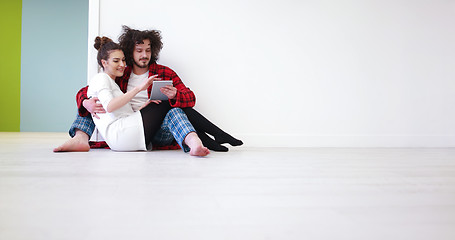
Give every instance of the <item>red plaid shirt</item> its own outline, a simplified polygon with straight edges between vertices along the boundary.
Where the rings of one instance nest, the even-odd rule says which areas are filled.
[[[177,89],[177,93],[175,99],[169,100],[171,107],[178,107],[183,108],[190,107],[194,107],[196,99],[194,93],[190,89],[186,87],[176,73],[171,69],[165,66],[154,63],[149,66],[149,76],[156,75],[163,80],[173,80],[173,86]],[[86,108],[82,104],[83,100],[87,99],[87,93],[88,85],[77,92],[76,98],[78,110],[80,116],[87,116],[89,113]],[[128,82],[132,71],[132,67],[126,67],[123,77],[117,77],[115,81],[119,86],[121,90],[125,93],[127,90]],[[178,149],[179,148],[178,144],[174,144],[174,145],[169,147],[169,146],[164,149],[175,149],[175,145]],[[150,97],[152,85],[147,90],[149,98]]]

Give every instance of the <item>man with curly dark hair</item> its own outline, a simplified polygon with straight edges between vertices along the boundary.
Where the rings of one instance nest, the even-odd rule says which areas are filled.
[[[186,87],[176,73],[168,67],[157,64],[158,57],[163,45],[160,32],[156,30],[151,30],[139,31],[123,25],[123,32],[119,38],[119,43],[125,55],[126,62],[127,66],[122,77],[118,77],[115,81],[124,93],[136,86],[146,78],[155,75],[164,80],[172,80],[173,86],[167,86],[161,89],[162,93],[168,97],[169,101],[149,100],[152,86],[146,90],[135,96],[131,102],[134,109],[137,110],[149,104],[155,104],[147,108],[150,109],[148,119],[152,119],[153,123],[147,124],[151,129],[146,130],[150,132],[158,131],[166,113],[173,107],[182,108],[190,121],[196,130],[199,137],[205,146],[211,150],[227,152],[228,148],[220,144],[228,143],[233,146],[238,146],[243,144],[243,142],[233,137],[219,128],[208,120],[193,108],[195,104],[195,95],[190,89]],[[87,98],[87,86],[78,91],[76,98],[78,109],[78,114],[69,131],[71,138],[60,146],[54,149],[54,152],[79,151],[89,151],[90,147],[89,140],[95,128],[92,117],[99,118],[97,114],[104,114],[105,111],[100,103],[98,103],[96,98]],[[169,149],[174,149],[178,148],[178,144],[174,144],[170,146],[154,146],[154,148]],[[98,143],[91,146],[105,146],[102,144]],[[209,137],[208,134],[213,136],[214,138]]]
[[[119,38],[119,43],[124,51],[125,56],[128,66],[132,66],[135,64],[139,64],[134,61],[133,51],[134,51],[137,44],[142,43],[147,38],[150,42],[150,59],[148,63],[153,63],[157,61],[161,50],[163,46],[161,35],[159,31],[155,30],[149,30],[141,31],[129,28],[128,26],[123,26],[123,34]],[[144,68],[148,66],[147,62],[143,62],[139,67]]]

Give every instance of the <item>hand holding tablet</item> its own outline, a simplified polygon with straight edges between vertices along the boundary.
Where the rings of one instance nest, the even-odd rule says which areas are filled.
[[[154,81],[153,83],[151,92],[150,97],[151,100],[168,100],[168,98],[165,94],[161,92],[161,88],[171,85],[170,86],[174,85],[172,80],[163,80],[161,81]]]

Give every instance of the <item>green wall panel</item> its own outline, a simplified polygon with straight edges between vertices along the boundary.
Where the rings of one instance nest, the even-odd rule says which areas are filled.
[[[20,100],[21,48],[21,18],[22,0],[10,0],[8,1],[0,1],[0,27],[1,31],[0,44],[0,51],[1,55],[0,60],[0,80],[3,90],[1,95],[0,93],[0,110],[1,114],[0,121],[0,132],[16,132],[20,130]]]

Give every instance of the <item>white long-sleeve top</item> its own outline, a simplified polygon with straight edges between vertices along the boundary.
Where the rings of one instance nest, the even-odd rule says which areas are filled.
[[[93,119],[99,131],[111,149],[118,151],[125,151],[146,150],[144,132],[142,119],[140,111],[134,111],[130,103],[129,103],[110,113],[98,114],[101,119],[93,118]],[[124,94],[112,78],[105,73],[99,73],[90,80],[87,95],[90,97],[97,97],[106,110],[110,101],[114,98]]]

